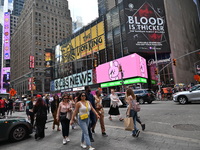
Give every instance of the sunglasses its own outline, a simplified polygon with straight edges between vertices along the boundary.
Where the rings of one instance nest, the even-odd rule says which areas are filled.
[[[86,95],[81,95],[82,97],[86,97]]]
[[[69,98],[63,98],[66,99],[71,99]]]

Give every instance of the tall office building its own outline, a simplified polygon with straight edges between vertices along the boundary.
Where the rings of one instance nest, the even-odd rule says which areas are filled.
[[[20,15],[24,4],[24,0],[14,0],[13,6],[13,10],[12,14],[18,16]]]
[[[13,4],[13,10],[11,16],[11,23],[10,24],[11,28],[10,26],[11,36],[13,34],[18,22],[18,19],[20,15],[23,8],[24,2],[24,0],[15,0]]]
[[[17,26],[15,31],[11,38],[11,85],[18,91],[18,95],[27,94],[28,92],[28,76],[34,76],[36,84],[36,89],[35,93],[40,93],[44,92],[44,81],[46,80],[44,72],[45,64],[45,49],[51,48],[57,44],[72,33],[72,20],[70,15],[70,11],[68,8],[68,0],[47,0],[49,1],[43,0],[25,0],[24,7],[19,18]],[[29,61],[29,57],[34,55],[35,61],[35,68],[30,70]]]
[[[106,14],[106,13],[114,7],[118,5],[120,3],[124,1],[122,0],[98,0],[98,8],[99,16]]]

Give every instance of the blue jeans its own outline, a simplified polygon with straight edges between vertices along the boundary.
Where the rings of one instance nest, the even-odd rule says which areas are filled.
[[[130,110],[130,116],[133,117],[134,127],[134,131],[133,129],[132,134],[134,134],[135,135],[137,131],[138,130],[136,126],[136,122],[137,112],[133,111],[135,110]]]
[[[82,137],[81,141],[82,143],[85,142],[87,146],[91,146],[90,138],[89,137],[88,128],[90,120],[89,118],[82,120],[78,117],[78,121],[80,126],[82,130]]]

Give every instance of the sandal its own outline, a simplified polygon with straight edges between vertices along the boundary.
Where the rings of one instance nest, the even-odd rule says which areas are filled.
[[[60,127],[59,129],[58,127],[57,131],[61,131]]]
[[[112,121],[112,119],[113,118],[109,117],[109,120]]]
[[[119,121],[123,121],[125,119],[121,118],[120,117]]]

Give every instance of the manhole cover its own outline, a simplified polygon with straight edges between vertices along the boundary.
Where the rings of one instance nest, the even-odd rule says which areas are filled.
[[[182,130],[187,131],[200,131],[200,126],[199,126],[192,124],[176,124],[178,125],[174,125],[173,128]]]

